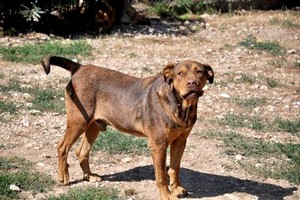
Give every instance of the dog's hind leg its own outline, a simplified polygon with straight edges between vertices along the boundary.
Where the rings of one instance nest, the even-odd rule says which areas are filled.
[[[88,128],[83,135],[81,143],[77,149],[76,151],[76,155],[80,163],[81,168],[83,172],[83,179],[92,182],[100,181],[101,180],[99,176],[95,176],[91,173],[89,163],[89,154],[92,146],[96,139],[99,134],[100,129],[99,128],[95,122],[92,122],[89,126]]]
[[[68,185],[69,183],[69,176],[67,158],[72,145],[74,144],[81,134],[85,131],[87,127],[87,123],[84,119],[79,117],[75,118],[71,118],[69,117],[67,121],[67,129],[63,139],[60,141],[57,147],[58,157],[58,180],[59,182],[65,184],[63,185]]]

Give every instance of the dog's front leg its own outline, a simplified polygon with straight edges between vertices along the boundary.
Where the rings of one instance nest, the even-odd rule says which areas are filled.
[[[179,173],[181,160],[186,144],[186,137],[184,138],[179,138],[172,142],[171,146],[170,147],[170,167],[168,171],[168,174],[170,178],[170,186],[172,194],[176,195],[177,196],[183,195],[187,195],[187,193],[185,189],[181,186],[179,179]]]
[[[159,142],[151,140],[149,141],[149,145],[151,152],[155,173],[156,183],[159,190],[161,200],[178,200],[178,198],[169,191],[168,186],[167,180],[166,165],[166,154],[167,146],[166,142]]]

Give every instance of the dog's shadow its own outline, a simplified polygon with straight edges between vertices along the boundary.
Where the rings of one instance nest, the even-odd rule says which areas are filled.
[[[294,187],[289,188],[285,188],[275,185],[253,181],[247,180],[243,180],[229,176],[223,176],[204,173],[184,168],[181,168],[181,179],[182,183],[189,192],[188,198],[192,198],[213,197],[223,195],[227,193],[239,192],[246,193],[257,196],[259,200],[283,200],[287,196],[292,195],[296,188]],[[150,180],[154,180],[154,171],[152,166],[148,165],[146,166],[138,167],[122,172],[101,176],[102,180],[111,181],[125,181],[130,182],[135,181]]]

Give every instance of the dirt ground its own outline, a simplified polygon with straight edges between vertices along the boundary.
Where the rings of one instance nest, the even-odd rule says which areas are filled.
[[[188,21],[183,23],[170,23],[154,21],[151,26],[143,26],[121,27],[110,35],[94,39],[87,39],[94,49],[92,58],[79,57],[79,61],[118,70],[130,74],[141,77],[159,73],[167,63],[188,59],[210,64],[215,72],[215,83],[206,87],[205,95],[199,99],[198,120],[189,139],[183,158],[181,167],[181,178],[183,183],[190,195],[181,199],[222,200],[252,199],[267,200],[295,200],[300,199],[299,186],[290,184],[287,180],[276,180],[269,178],[263,178],[245,171],[238,163],[238,159],[224,153],[224,148],[221,141],[205,137],[201,137],[201,133],[209,130],[230,130],[230,128],[211,123],[213,119],[221,119],[227,112],[247,112],[251,115],[259,114],[262,118],[271,119],[277,116],[287,119],[299,119],[300,107],[300,27],[300,14],[295,11],[271,11],[265,12],[251,11],[232,16],[226,15],[203,15],[203,22]],[[10,115],[6,113],[0,113],[0,117],[6,118],[5,122],[0,122],[0,143],[6,148],[0,148],[0,156],[10,156],[14,155],[25,158],[35,163],[38,170],[56,177],[56,145],[63,135],[65,128],[65,116],[55,113],[39,113],[21,110],[18,115]],[[47,194],[59,194],[65,192],[70,188],[85,185],[98,185],[116,188],[124,192],[132,190],[134,194],[126,199],[144,199],[153,200],[158,199],[158,192],[155,185],[151,158],[147,156],[125,155],[109,155],[104,152],[93,152],[90,163],[92,171],[100,175],[103,181],[97,183],[90,183],[78,181],[82,178],[81,170],[74,154],[75,146],[69,156],[70,176],[73,183],[68,187],[57,186]],[[26,86],[40,85],[40,87],[52,86],[59,88],[65,87],[65,80],[70,77],[69,73],[59,68],[53,67],[50,75],[46,76],[43,71],[41,65],[35,65],[15,63],[0,60],[0,73],[5,75],[0,83],[7,83],[10,78],[17,77]],[[278,41],[285,50],[284,56],[277,56],[267,53],[245,48],[237,44],[251,35],[256,37],[258,41]],[[237,130],[249,137],[261,138],[272,141],[283,142],[288,141],[299,142],[299,138],[285,132],[259,132],[245,128]],[[230,101],[230,97],[265,97],[268,104],[253,110],[243,110]],[[235,82],[243,73],[256,77],[272,78],[280,83],[281,87],[271,87],[264,81],[259,81],[253,84]],[[18,102],[26,101],[27,95],[18,93],[12,91],[8,96],[0,92],[0,99],[8,99]],[[26,38],[6,38],[0,38],[0,45],[7,45],[24,42]],[[298,23],[298,27],[288,26],[284,22]],[[37,199],[42,198],[45,194],[39,194],[30,198]]]

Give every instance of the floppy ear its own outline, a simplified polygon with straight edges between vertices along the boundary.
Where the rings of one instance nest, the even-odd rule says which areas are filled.
[[[210,65],[206,64],[203,64],[204,66],[207,78],[208,81],[210,81],[208,82],[212,84],[214,80],[214,74],[213,70]]]
[[[175,65],[173,64],[170,64],[166,65],[166,66],[163,71],[163,74],[165,82],[168,82],[166,83],[171,84],[173,80],[172,77],[173,79]]]

